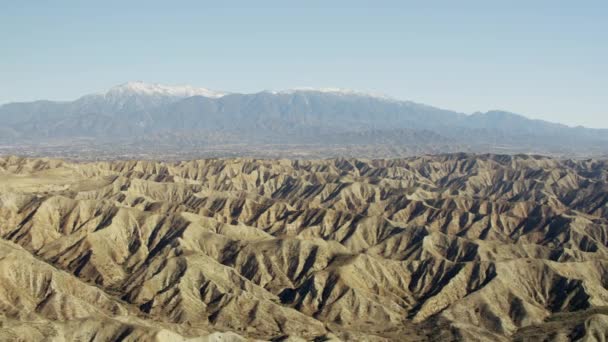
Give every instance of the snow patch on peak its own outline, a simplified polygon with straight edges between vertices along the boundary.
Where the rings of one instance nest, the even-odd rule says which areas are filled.
[[[226,95],[226,92],[215,91],[204,88],[198,88],[186,85],[176,86],[170,86],[153,83],[147,83],[139,81],[134,82],[129,82],[113,87],[105,95],[128,95],[132,94],[165,96],[174,97],[181,97],[202,96],[210,98],[219,98]]]
[[[325,93],[337,95],[350,96],[370,97],[380,99],[386,100],[395,101],[395,99],[389,96],[382,94],[358,91],[356,90],[340,88],[323,88],[301,87],[278,91],[271,91],[273,90],[265,91],[274,94],[292,94],[305,92],[314,93]]]

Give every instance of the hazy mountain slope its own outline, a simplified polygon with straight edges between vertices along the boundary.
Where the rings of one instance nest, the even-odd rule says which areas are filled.
[[[490,150],[576,155],[602,155],[608,151],[608,130],[577,128],[526,118],[520,115],[497,111],[468,115],[403,101],[348,91],[302,90],[248,94],[230,94],[189,87],[170,87],[140,83],[128,83],[114,88],[105,93],[85,96],[72,102],[39,101],[30,103],[8,104],[0,107],[0,123],[1,141],[21,144],[34,142],[33,149],[39,144],[67,142],[71,138],[86,138],[93,142],[119,146],[131,146],[152,152],[153,148],[134,143],[141,140],[156,141],[161,145],[183,149],[185,139],[192,150],[210,145],[231,144],[247,144],[252,147],[267,144],[333,144],[337,146],[367,145],[407,147],[411,150],[430,153],[455,151],[450,146],[457,146],[460,151],[486,152]],[[396,132],[402,132],[406,135],[428,136],[433,139],[404,139]],[[369,139],[370,131],[379,138]],[[360,140],[353,137],[362,136]]]
[[[165,163],[141,161],[74,163],[46,159],[0,158],[0,252],[17,257],[5,257],[0,286],[3,332],[15,333],[32,324],[33,317],[43,317],[44,327],[64,336],[81,332],[64,319],[78,317],[103,340],[130,324],[132,336],[155,336],[161,330],[192,338],[217,330],[263,339],[300,336],[306,339],[336,336],[344,340],[532,340],[539,337],[591,338],[607,331],[604,307],[608,307],[608,164],[602,160],[562,161],[541,157],[455,154],[394,160],[339,159],[318,161],[227,159]],[[75,293],[66,285],[54,290],[47,279],[76,285]],[[14,270],[20,262],[37,265]]]

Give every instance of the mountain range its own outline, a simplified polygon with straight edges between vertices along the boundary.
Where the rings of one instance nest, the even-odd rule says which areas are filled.
[[[130,82],[112,88],[105,92],[83,96],[68,102],[42,101],[6,104],[0,107],[0,143],[9,146],[28,144],[32,150],[42,146],[67,146],[75,141],[86,141],[83,146],[132,147],[141,150],[158,150],[160,146],[166,149],[201,151],[218,146],[245,146],[249,149],[268,145],[299,146],[304,149],[334,146],[335,150],[383,151],[383,156],[461,151],[473,152],[533,153],[569,156],[599,156],[608,154],[608,129],[595,129],[569,126],[540,120],[533,120],[520,115],[503,111],[491,111],[483,113],[465,114],[383,96],[348,90],[303,88],[283,91],[265,91],[249,94],[222,92],[188,86],[168,86],[138,82]]]

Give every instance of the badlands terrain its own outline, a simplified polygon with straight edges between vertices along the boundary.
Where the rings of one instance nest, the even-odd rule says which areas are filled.
[[[49,159],[0,157],[0,340],[24,341],[236,341],[249,340],[298,341],[305,340],[412,341],[473,341],[604,340],[608,329],[608,161],[596,160],[560,160],[534,156],[450,154],[389,160],[336,159],[307,161],[289,160],[217,159],[175,162],[125,161],[83,163]]]

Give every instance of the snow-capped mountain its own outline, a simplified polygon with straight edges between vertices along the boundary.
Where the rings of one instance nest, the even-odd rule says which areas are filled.
[[[170,86],[140,82],[129,82],[114,87],[104,92],[84,96],[72,102],[39,101],[28,103],[16,103],[0,106],[0,142],[38,141],[43,144],[51,139],[69,139],[83,137],[108,142],[144,138],[149,142],[159,136],[170,137],[163,143],[172,144],[174,138],[186,141],[194,147],[219,143],[246,143],[251,146],[267,143],[280,144],[329,144],[336,145],[379,144],[416,146],[417,150],[432,152],[461,150],[476,151],[487,151],[489,146],[507,151],[560,153],[565,151],[586,153],[591,150],[608,153],[608,130],[578,128],[537,120],[532,120],[520,115],[497,111],[469,115],[411,102],[396,100],[386,96],[336,88],[297,88],[280,91],[265,91],[247,94],[222,92],[188,86]]]
[[[290,95],[300,93],[323,93],[336,95],[366,97],[399,102],[399,100],[384,94],[377,93],[371,92],[365,92],[351,89],[341,88],[334,88],[332,87],[324,88],[302,87],[293,88],[284,90],[267,90],[264,91],[272,94],[281,94]]]
[[[215,91],[203,88],[199,88],[191,86],[171,86],[138,81],[136,82],[129,82],[115,86],[104,92],[94,94],[86,95],[73,102],[71,112],[90,113],[101,113],[112,116],[119,114],[139,115],[142,112],[147,112],[153,108],[169,104],[189,97],[198,96],[213,99],[217,99],[228,94],[225,92]]]
[[[211,98],[219,98],[226,95],[226,92],[215,91],[204,88],[199,88],[187,85],[170,86],[154,83],[147,83],[139,81],[129,82],[113,87],[104,94],[106,97],[119,96],[144,95],[149,96],[159,96],[178,97],[182,98],[194,96],[201,96]]]

